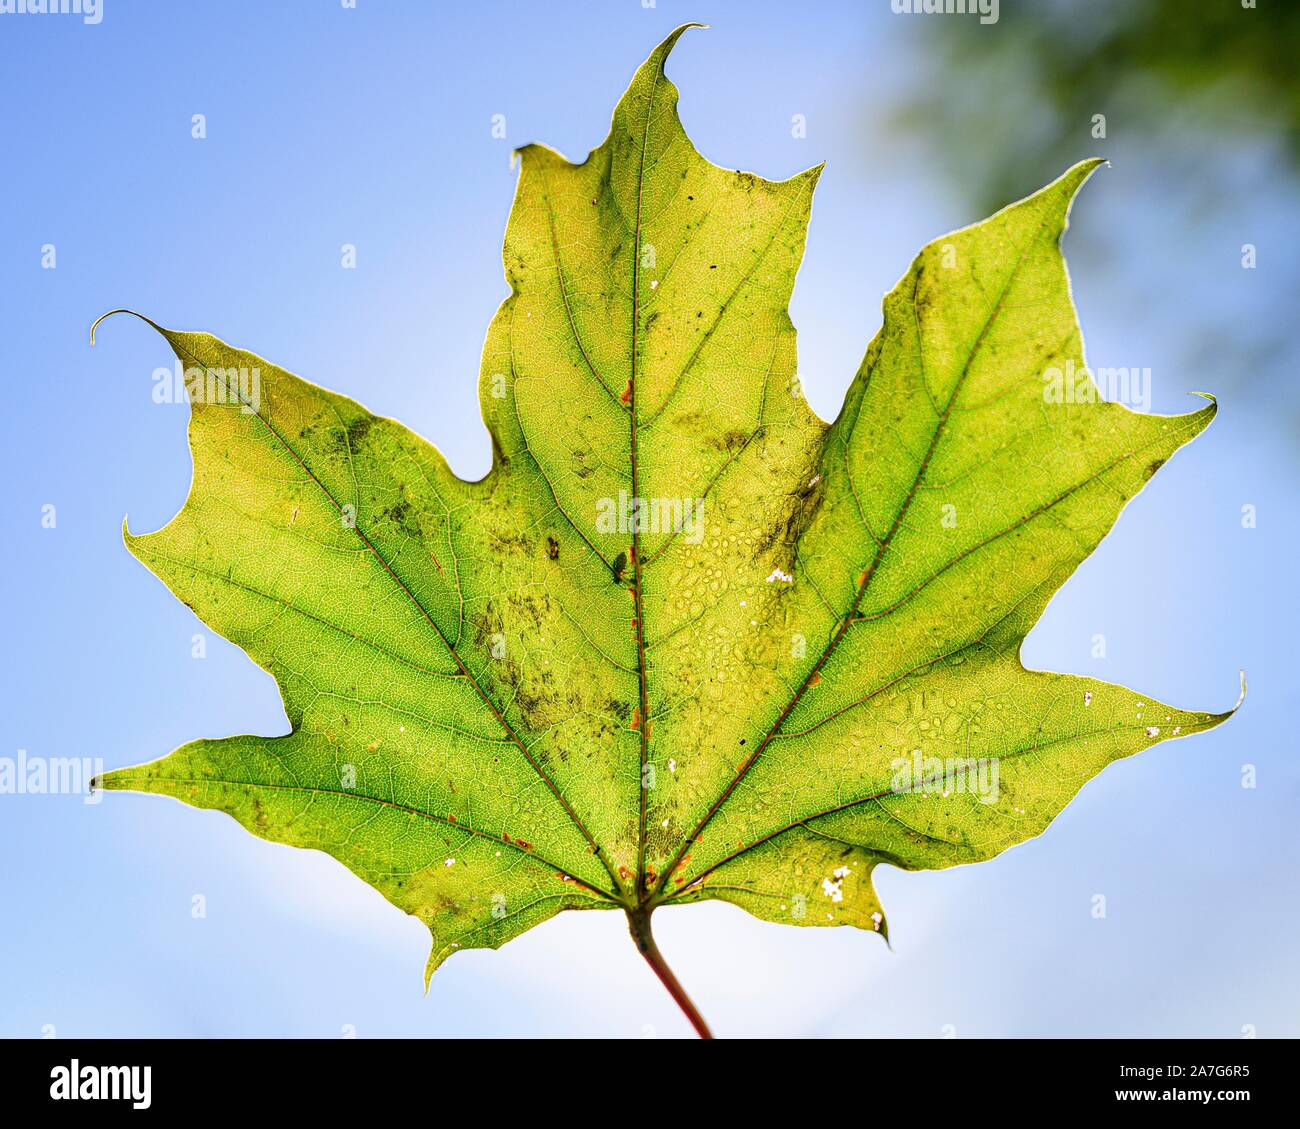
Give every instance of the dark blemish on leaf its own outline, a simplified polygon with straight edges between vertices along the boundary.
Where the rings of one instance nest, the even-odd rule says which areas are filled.
[[[530,556],[532,551],[532,544],[530,540],[525,534],[519,533],[509,534],[494,530],[489,534],[489,545],[493,554],[500,557],[507,556]]]
[[[616,583],[621,583],[627,566],[628,560],[626,552],[620,552],[615,559],[612,565],[613,578]]]
[[[553,561],[559,559],[560,551],[559,543],[554,536],[547,536],[547,554],[549,559]]]
[[[1166,460],[1162,459],[1158,459],[1149,464],[1145,472],[1146,478],[1151,478],[1164,464]]]
[[[732,429],[710,438],[710,443],[713,447],[729,453],[734,452],[744,446],[750,439],[750,433],[737,429]]]
[[[500,445],[497,435],[493,432],[490,437],[495,463],[503,469],[509,467],[511,460]]]
[[[558,617],[549,594],[537,595],[513,594],[505,600],[505,608],[491,600],[475,621],[475,643],[482,651],[492,656],[489,666],[494,680],[506,691],[505,696],[519,712],[526,728],[537,732],[554,729],[559,723],[583,713],[591,714],[582,697],[583,687],[568,683],[558,687],[554,673],[547,665],[527,656],[527,649],[509,645],[504,652],[493,655],[494,637],[503,635],[506,620],[526,638],[553,638],[555,621]],[[557,743],[549,752],[539,744],[535,746],[538,759],[545,764],[555,754],[563,761],[568,759],[569,749]]]
[[[407,534],[414,537],[419,537],[423,534],[410,502],[404,500],[394,505],[381,514],[381,521],[387,521],[397,525]]]
[[[350,423],[347,428],[347,435],[349,444],[354,449],[365,440],[373,424],[372,417],[362,416]]]

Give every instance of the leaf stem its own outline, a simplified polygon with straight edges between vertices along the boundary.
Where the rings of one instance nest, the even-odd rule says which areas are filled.
[[[660,952],[651,931],[650,919],[653,906],[641,906],[627,909],[630,932],[638,949],[690,1022],[698,1035],[703,1039],[713,1039],[712,1034],[706,1022],[693,1003]]]

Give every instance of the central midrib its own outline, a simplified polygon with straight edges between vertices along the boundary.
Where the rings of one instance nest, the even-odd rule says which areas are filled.
[[[643,193],[646,160],[655,95],[663,63],[662,57],[656,68],[647,103],[637,178],[636,212],[632,248],[632,283],[629,394],[631,483],[633,503],[632,540],[633,589],[639,699],[639,724],[638,825],[636,871],[634,897],[638,904],[643,904],[648,896],[645,861],[647,846],[647,822],[648,794],[646,775],[649,753],[650,720],[648,702],[645,637],[641,575],[639,478],[637,454],[637,381],[640,255]]]

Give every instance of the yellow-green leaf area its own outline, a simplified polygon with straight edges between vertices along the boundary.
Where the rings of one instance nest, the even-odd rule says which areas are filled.
[[[982,860],[1040,833],[1089,779],[1114,760],[1218,724],[1228,715],[1183,711],[1097,679],[1025,670],[1019,647],[1050,599],[1164,462],[1210,423],[1214,402],[1181,417],[1140,414],[1101,399],[1088,373],[1060,243],[1075,196],[1099,162],[1086,160],[1034,195],[924,248],[884,300],[884,319],[833,425],[819,420],[802,398],[789,305],[820,167],[779,182],[709,164],[685,136],[664,64],[684,27],[654,50],[617,106],[608,139],[578,165],[539,145],[525,147],[503,254],[510,293],[488,328],[479,387],[495,460],[483,481],[461,481],[436,449],[403,426],[209,335],[159,329],[191,375],[193,484],[181,512],[155,534],[126,533],[127,547],[210,627],[238,645],[278,681],[292,732],[193,741],[162,759],[104,776],[105,787],[155,792],[226,812],[263,839],[326,851],[431,930],[430,971],[458,948],[496,947],[564,909],[637,909],[721,897],[768,921],[886,929],[870,875],[879,863],[920,870]]]

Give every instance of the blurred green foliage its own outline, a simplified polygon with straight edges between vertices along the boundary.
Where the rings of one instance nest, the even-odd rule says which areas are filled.
[[[1003,0],[996,25],[956,16],[918,20],[918,31],[929,38],[926,54],[937,71],[925,85],[930,92],[902,110],[902,124],[926,134],[943,156],[945,167],[967,184],[980,211],[1007,203],[1041,180],[1043,170],[1069,166],[1085,152],[1107,153],[1093,136],[1093,115],[1106,114],[1108,133],[1180,134],[1185,144],[1197,128],[1222,134],[1276,142],[1293,174],[1300,169],[1300,0],[1258,0],[1258,7],[1243,7],[1242,0]],[[967,158],[974,144],[997,159],[972,162]]]

